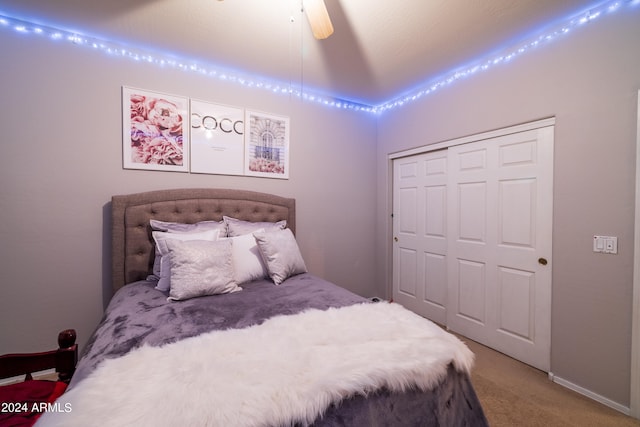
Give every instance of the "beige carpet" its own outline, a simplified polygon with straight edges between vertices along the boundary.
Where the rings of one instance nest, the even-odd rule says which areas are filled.
[[[629,417],[619,412],[559,385],[549,380],[547,374],[465,338],[460,337],[476,355],[476,362],[472,377],[472,382],[482,404],[491,427],[563,426],[596,427],[614,427],[640,426],[640,421]]]

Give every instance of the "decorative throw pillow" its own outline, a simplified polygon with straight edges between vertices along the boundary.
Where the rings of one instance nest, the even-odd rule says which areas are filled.
[[[236,282],[240,285],[252,281],[269,277],[267,268],[263,260],[253,234],[247,234],[245,235],[219,239],[221,240],[230,239],[232,242],[232,254],[234,269],[234,275]],[[263,228],[257,231],[264,231]]]
[[[239,236],[256,232],[261,229],[267,230],[276,229],[286,229],[286,220],[282,220],[277,222],[253,222],[236,219],[231,217],[223,216],[223,221],[226,226],[227,236],[230,237]]]
[[[151,219],[150,224],[152,230],[173,233],[185,233],[202,232],[212,230],[219,230],[219,236],[226,236],[226,224],[222,221],[203,221],[191,224],[174,222],[168,222]],[[160,279],[161,257],[156,253],[153,266],[153,274],[156,280]],[[149,279],[154,278],[151,275]]]
[[[170,239],[165,241],[169,251],[171,285],[168,300],[183,300],[195,297],[236,292],[242,290],[235,282],[231,250],[232,244],[231,240],[209,241],[197,240],[185,241]]]
[[[289,277],[299,274],[307,272],[307,269],[294,236],[289,228],[281,230],[258,232],[253,233],[263,259],[267,267],[269,276],[277,286]]]
[[[208,230],[208,231],[188,233],[174,233],[154,231],[151,233],[156,244],[155,251],[159,266],[159,271],[154,270],[154,274],[159,277],[156,289],[163,291],[169,291],[170,287],[170,267],[169,263],[165,261],[164,257],[168,254],[168,248],[166,244],[167,240],[177,240],[184,241],[197,240],[214,241],[218,239],[219,231],[217,230]]]

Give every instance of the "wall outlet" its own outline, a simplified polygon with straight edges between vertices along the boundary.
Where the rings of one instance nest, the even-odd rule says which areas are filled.
[[[617,254],[618,252],[618,238],[614,236],[593,236],[593,251],[598,253]]]

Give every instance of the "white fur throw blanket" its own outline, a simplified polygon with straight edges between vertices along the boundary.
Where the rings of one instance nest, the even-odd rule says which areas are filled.
[[[447,367],[451,361],[459,371],[469,372],[473,363],[473,354],[460,340],[429,321],[393,303],[362,304],[329,310],[310,310],[294,315],[275,317],[250,328],[212,332],[160,347],[143,346],[117,359],[106,360],[89,376],[60,398],[59,407],[72,409],[67,412],[48,412],[41,417],[37,426],[226,426],[290,425],[295,422],[310,423],[331,404],[354,394],[365,394],[383,387],[398,392],[415,386],[425,390],[433,389],[446,375]]]

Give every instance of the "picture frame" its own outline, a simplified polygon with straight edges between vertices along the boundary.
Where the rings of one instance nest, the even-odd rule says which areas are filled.
[[[190,172],[195,173],[232,175],[243,175],[245,155],[244,136],[245,131],[244,120],[244,109],[192,99],[190,105],[191,147],[190,162]]]
[[[261,112],[247,110],[245,116],[245,175],[260,177],[284,179],[289,179],[289,137],[290,131],[289,118]]]
[[[189,130],[189,99],[184,97],[122,86],[123,139],[123,169],[135,169],[182,172],[189,172],[190,135]]]

